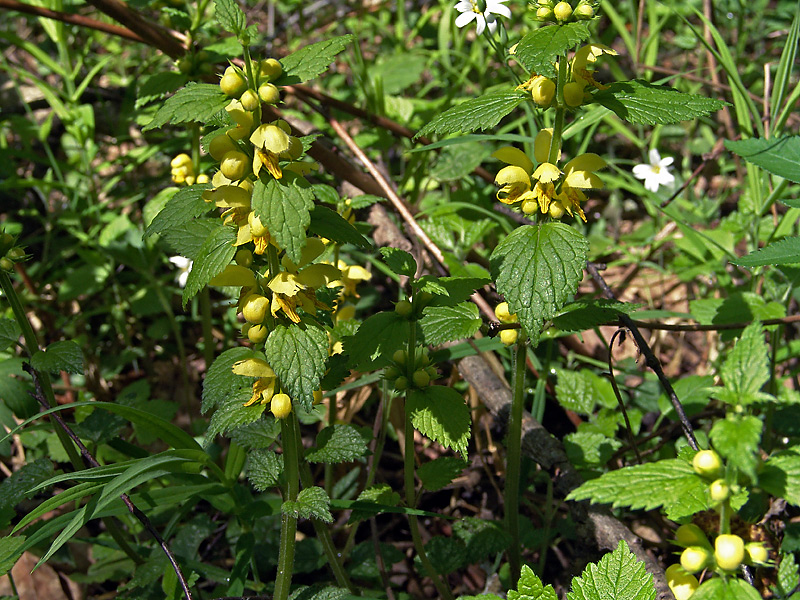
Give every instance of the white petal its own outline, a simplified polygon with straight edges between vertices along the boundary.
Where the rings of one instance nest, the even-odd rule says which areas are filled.
[[[658,181],[659,185],[668,186],[672,185],[675,180],[675,176],[670,173],[664,169],[660,172]]]
[[[477,29],[476,31],[478,36],[482,35],[486,27],[486,20],[484,16],[476,13],[471,13],[476,15],[476,19]]]
[[[185,288],[188,278],[189,274],[189,270],[188,270],[181,272],[177,279],[177,283],[181,288]]]
[[[494,34],[497,28],[497,21],[495,17],[493,15],[487,14],[486,17],[487,24],[489,29],[490,33]]]
[[[471,11],[465,12],[461,14],[456,18],[455,23],[457,27],[461,28],[467,25],[477,17],[477,14]]]
[[[666,158],[661,159],[658,164],[661,167],[666,168],[673,164],[675,158],[671,157],[664,157]]]
[[[657,192],[659,185],[657,178],[653,177],[649,177],[645,180],[644,185],[646,189],[652,192]]]
[[[180,269],[186,269],[191,267],[192,260],[182,256],[175,256],[169,258],[169,262],[175,266]]]
[[[649,152],[649,161],[651,165],[658,165],[661,158],[659,152],[655,149],[651,149]]]
[[[492,13],[497,14],[503,16],[507,18],[511,18],[512,14],[510,8],[498,3],[487,3],[487,13]]]
[[[455,9],[461,13],[468,12],[472,12],[472,2],[469,0],[462,0],[455,5]]]
[[[653,169],[650,165],[642,164],[638,164],[633,167],[632,171],[634,176],[638,179],[645,179],[653,173]]]

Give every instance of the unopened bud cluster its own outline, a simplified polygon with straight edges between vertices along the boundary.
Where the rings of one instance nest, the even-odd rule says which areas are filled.
[[[9,271],[13,269],[14,264],[23,260],[26,258],[26,253],[22,248],[16,245],[16,238],[10,234],[3,232],[0,236],[0,270]]]
[[[439,375],[437,369],[431,364],[427,349],[422,348],[415,351],[414,362],[413,366],[408,364],[408,353],[404,350],[398,350],[393,354],[391,363],[384,371],[384,378],[393,385],[394,389],[398,391],[404,391],[411,388],[425,388]]]
[[[531,4],[533,10],[535,10],[537,19],[544,22],[554,22],[560,24],[564,24],[573,21],[578,21],[593,19],[596,15],[599,2],[590,0],[581,0],[577,2],[568,2],[564,0],[559,1],[547,0],[539,0]]]
[[[499,322],[506,324],[511,324],[518,323],[518,316],[509,312],[508,302],[501,302],[495,309],[495,315]],[[507,346],[516,343],[519,335],[519,329],[502,329],[499,334],[500,340]]]
[[[183,184],[188,185],[208,183],[210,180],[206,174],[195,175],[193,162],[190,156],[185,153],[181,153],[173,158],[170,163],[171,169],[171,177],[173,182],[177,184]]]
[[[247,75],[243,69],[235,65],[228,66],[220,81],[220,88],[227,95],[240,101],[244,110],[253,111],[257,109],[260,102],[275,105],[280,101],[279,89],[272,83],[280,77],[283,71],[280,62],[272,57],[261,61],[253,61],[251,66],[254,79],[253,87],[248,86]]]

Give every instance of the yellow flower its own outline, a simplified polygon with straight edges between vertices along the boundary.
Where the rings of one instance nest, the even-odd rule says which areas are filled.
[[[253,126],[253,113],[245,110],[240,101],[236,100],[232,100],[226,107],[226,111],[236,124],[234,128],[227,130],[228,136],[235,140],[239,140],[249,136]]]
[[[371,274],[365,268],[358,265],[347,265],[343,260],[339,260],[337,266],[341,273],[341,277],[328,283],[328,287],[342,287],[341,293],[341,297],[350,296],[357,298],[360,297],[356,290],[356,286],[360,283],[371,279]]]
[[[604,54],[617,55],[616,51],[602,44],[588,44],[577,51],[572,61],[571,68],[573,81],[580,83],[584,86],[589,85],[603,90],[607,87],[597,82],[593,77],[593,73],[589,70],[597,60],[598,57]]]
[[[262,405],[270,402],[275,393],[276,381],[276,376],[273,370],[265,360],[258,358],[251,358],[233,363],[232,370],[234,374],[258,378],[253,385],[253,393],[251,399],[243,406],[250,406],[260,401]]]
[[[606,166],[606,162],[599,156],[593,153],[585,153],[573,159],[566,164],[564,170],[565,175],[557,198],[563,208],[572,216],[574,210],[578,213],[581,219],[586,223],[586,218],[580,204],[587,200],[583,190],[588,189],[603,189],[603,180],[593,172]]]
[[[263,165],[275,179],[279,179],[283,176],[279,163],[280,155],[288,151],[290,147],[289,135],[279,127],[273,124],[261,124],[251,136],[250,140],[256,148],[253,160],[253,172],[257,178]]]

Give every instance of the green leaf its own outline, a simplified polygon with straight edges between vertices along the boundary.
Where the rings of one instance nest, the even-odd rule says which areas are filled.
[[[138,109],[151,101],[162,98],[167,94],[173,92],[187,83],[187,77],[184,73],[173,71],[160,71],[148,77],[138,86],[135,107]]]
[[[596,402],[601,400],[602,394],[608,390],[604,389],[610,386],[610,382],[606,379],[599,377],[587,369],[576,371],[568,369],[556,369],[557,379],[555,391],[557,400],[565,409],[573,411],[581,415],[588,416],[594,413]]]
[[[247,425],[239,427],[229,433],[229,436],[233,442],[249,450],[256,450],[268,448],[274,444],[280,432],[280,422],[276,419],[262,419]]]
[[[508,600],[557,600],[557,596],[554,588],[550,585],[545,586],[539,578],[535,574],[529,566],[523,564],[516,591],[510,589],[507,595]]]
[[[652,463],[627,467],[606,473],[597,478],[584,483],[568,495],[567,500],[590,500],[594,503],[610,503],[615,508],[624,506],[629,508],[649,510],[663,506],[668,509],[680,496],[699,491],[705,497],[707,484],[698,477],[687,460],[679,459],[668,459]]]
[[[302,184],[303,179],[287,170],[280,180],[272,178],[262,178],[255,182],[252,198],[252,207],[254,212],[268,229],[271,235],[294,263],[299,263],[302,251],[306,244],[306,231],[311,221],[310,211],[314,206],[313,195],[310,189]]]
[[[225,351],[216,358],[207,372],[203,385],[201,413],[205,413],[210,409],[220,404],[233,394],[240,395],[245,391],[251,391],[253,379],[237,375],[232,372],[233,363],[253,357],[253,350],[243,347],[237,347]]]
[[[800,237],[789,237],[777,241],[768,245],[763,248],[756,250],[747,255],[732,261],[735,264],[748,268],[771,265],[784,265],[800,263]]]
[[[800,575],[793,553],[782,554],[777,573],[777,592],[781,598],[788,598],[791,593],[800,585]]]
[[[800,446],[795,446],[790,449],[775,453],[768,458],[759,474],[758,485],[773,496],[784,499],[790,503],[800,507]]]
[[[167,123],[176,124],[191,122],[205,123],[227,106],[231,99],[215,84],[200,84],[191,82],[174,95],[167,99],[154,116],[152,121],[142,129],[146,131],[161,127]]]
[[[725,419],[721,419],[716,421],[709,433],[710,438],[716,450],[724,457],[731,461],[755,482],[756,476],[756,467],[758,460],[757,456],[763,426],[761,420],[754,416],[744,416],[734,413],[728,413]]]
[[[335,211],[320,205],[315,205],[311,211],[309,231],[321,237],[324,237],[339,243],[349,243],[364,248],[370,248],[371,244],[354,226]]]
[[[563,25],[552,25],[541,27],[524,36],[517,46],[514,56],[529,72],[552,78],[557,77],[557,71],[555,67],[556,60],[570,49],[590,36],[588,28],[583,22],[574,22]]]
[[[738,141],[724,140],[725,147],[730,151],[773,174],[796,183],[800,183],[800,136],[795,135],[768,139],[760,138],[752,138]]]
[[[6,478],[0,484],[0,528],[5,528],[14,516],[14,509],[16,505],[33,495],[33,488],[50,478],[53,473],[53,463],[48,458],[40,458],[32,462],[26,464]]]
[[[610,83],[607,89],[597,92],[594,96],[594,101],[606,107],[622,119],[631,123],[648,125],[677,123],[716,112],[725,106],[725,102],[693,94],[683,93],[671,87],[656,85],[640,80]]]
[[[0,539],[0,577],[5,576],[14,566],[24,552],[23,546],[26,540],[26,536],[7,536]]]
[[[354,40],[354,35],[348,35],[332,38],[306,46],[284,58],[280,59],[284,73],[275,84],[279,85],[285,85],[301,83],[313,78],[327,70],[334,59],[344,48]]]
[[[260,418],[267,406],[259,402],[250,406],[243,406],[251,397],[251,389],[242,389],[236,394],[227,397],[218,403],[205,434],[205,445],[211,444],[217,435],[223,435],[233,429],[255,422]]]
[[[769,368],[768,349],[765,341],[763,328],[759,321],[755,321],[745,328],[735,346],[729,353],[720,369],[720,375],[725,385],[726,394],[718,394],[719,398],[734,405],[745,405],[767,399],[760,391],[761,387],[769,381],[770,373]]]
[[[547,223],[542,225],[530,225],[517,228],[496,247],[490,259],[498,291],[502,293],[509,305],[510,312],[517,314],[523,327],[534,342],[538,339],[544,320],[555,317],[570,295],[574,294],[582,276],[589,244],[584,236],[571,227],[561,223]]]
[[[715,578],[704,581],[691,596],[691,600],[760,600],[761,596],[756,589],[743,580],[735,578],[721,579],[723,578]]]
[[[14,319],[2,318],[0,321],[0,352],[4,351],[12,345],[16,344],[21,334],[20,330]]]
[[[275,486],[276,485],[283,470],[283,456],[273,451],[265,449],[258,449],[248,453],[247,462],[247,476],[249,481],[257,491],[262,492]]]
[[[164,207],[155,217],[145,231],[144,238],[148,237],[185,224],[213,208],[213,204],[205,201],[201,196],[204,191],[212,188],[211,184],[199,184],[181,188],[169,199]]]
[[[606,464],[616,450],[623,446],[621,441],[598,432],[586,431],[579,431],[568,434],[564,437],[564,448],[567,456],[574,465],[581,468],[602,466]]]
[[[470,338],[479,330],[482,322],[478,308],[475,304],[466,302],[455,306],[429,307],[425,309],[423,316],[419,321],[425,344],[436,346],[449,341]]]
[[[343,424],[336,424],[325,428],[317,435],[316,446],[307,450],[305,456],[308,462],[332,464],[346,462],[351,462],[367,454],[367,442],[354,426]]]
[[[417,264],[413,256],[409,253],[401,249],[388,247],[381,247],[380,251],[387,265],[392,271],[398,275],[402,275],[413,278],[417,270]]]
[[[236,238],[236,228],[226,226],[219,222],[219,226],[208,235],[194,258],[192,269],[189,273],[182,295],[182,304],[184,308],[190,299],[196,295],[211,279],[223,271],[231,262],[236,252],[237,248],[233,245]]]
[[[408,393],[406,410],[410,412],[412,425],[422,434],[446,447],[452,448],[463,456],[466,455],[470,432],[470,412],[462,396],[452,388],[440,386],[431,386],[421,389],[413,389]]]
[[[312,486],[303,490],[298,494],[296,502],[284,502],[281,509],[283,513],[306,519],[313,518],[317,519],[326,523],[330,523],[334,520],[330,512],[330,499],[324,489],[316,486]]]
[[[424,546],[427,555],[435,571],[442,575],[447,575],[459,569],[465,564],[466,554],[464,545],[459,541],[449,537],[439,536],[434,536]],[[415,562],[421,567],[421,562],[417,556]]]
[[[35,352],[31,359],[31,364],[36,370],[51,373],[56,373],[63,371],[74,374],[78,374],[83,372],[83,357],[82,352],[77,343],[71,340],[65,340],[50,344],[46,349]]]
[[[360,493],[357,500],[361,506],[353,508],[348,523],[353,523],[373,516],[381,511],[381,507],[396,507],[401,501],[400,495],[396,492],[387,484],[375,484]],[[367,503],[374,503],[376,506],[375,510],[367,510]]]
[[[565,305],[560,314],[553,319],[553,325],[560,330],[570,332],[584,331],[599,325],[611,323],[619,319],[620,314],[629,314],[637,309],[640,305],[603,299],[582,299]]]
[[[246,16],[239,6],[236,0],[215,0],[215,18],[223,29],[237,36],[245,29],[246,23]]]
[[[166,230],[163,234],[163,238],[169,247],[176,253],[194,260],[199,253],[201,248],[207,237],[219,228],[222,221],[218,218],[199,218],[172,229]]]
[[[497,125],[501,119],[512,111],[524,100],[530,95],[516,90],[507,90],[486,94],[477,98],[473,98],[457,105],[438,115],[424,127],[415,137],[437,134],[441,135],[458,132],[468,133],[472,131],[490,129]]]
[[[436,277],[429,275],[424,275],[411,284],[421,291],[429,292],[434,296],[426,306],[426,311],[429,307],[446,306],[454,306],[469,299],[476,290],[491,283],[491,279],[480,277]]]
[[[655,600],[656,592],[652,576],[646,572],[644,562],[638,561],[623,539],[613,552],[604,556],[597,564],[589,564],[581,575],[572,580],[572,591],[567,594],[567,600]]]
[[[313,392],[320,389],[320,382],[325,373],[325,363],[328,357],[328,336],[319,325],[305,321],[289,326],[279,325],[272,331],[267,339],[264,349],[268,362],[280,379],[281,383],[295,402],[300,402],[306,410],[311,410],[313,401]]]
[[[415,471],[420,480],[424,488],[430,491],[438,491],[451,483],[455,478],[460,476],[466,466],[465,462],[459,458],[442,456],[423,464]]]
[[[482,562],[487,558],[505,551],[511,544],[511,537],[504,527],[501,522],[469,517],[460,517],[453,525],[453,535],[464,543],[466,550],[466,564],[472,564]]]
[[[409,321],[398,315],[393,311],[387,311],[370,316],[361,324],[355,335],[344,338],[343,343],[345,353],[349,355],[348,366],[352,369],[365,372],[381,368],[388,364],[394,352],[404,346],[404,340],[408,340],[409,330]]]

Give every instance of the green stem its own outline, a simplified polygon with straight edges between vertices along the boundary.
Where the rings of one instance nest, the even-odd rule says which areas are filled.
[[[565,56],[562,56],[559,61],[559,66],[557,84],[557,105],[549,154],[548,158],[548,162],[555,165],[558,160],[560,152],[566,112],[566,106],[564,100],[564,87],[567,82],[567,60]]]
[[[519,534],[519,499],[521,456],[521,437],[526,367],[526,340],[522,334],[516,345],[514,354],[513,375],[513,394],[508,427],[506,477],[504,507],[507,528],[511,538],[511,543],[509,551],[509,561],[511,581],[515,582],[519,581],[521,566],[521,550]]]
[[[200,308],[203,339],[203,353],[206,370],[207,372],[215,358],[212,325],[212,317],[210,297],[210,292],[208,286],[204,286],[199,295],[199,302]]]
[[[277,573],[273,600],[287,600],[289,595],[292,576],[295,547],[295,539],[297,527],[297,517],[292,514],[282,513],[281,522],[281,531]],[[296,502],[299,491],[299,476],[298,453],[299,441],[296,429],[296,417],[293,411],[289,416],[280,420],[281,426],[281,436],[284,460],[284,470],[286,478],[286,493],[283,502]]]

